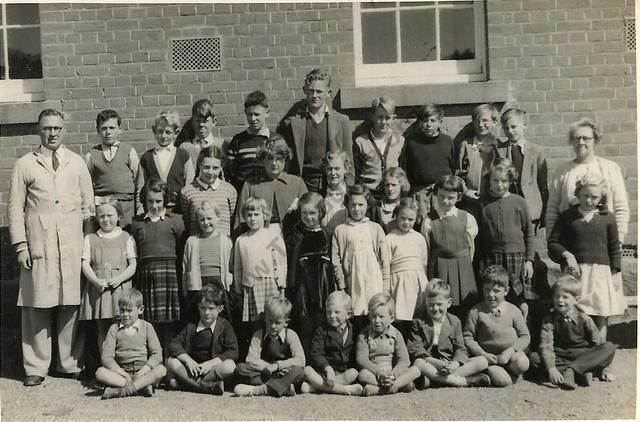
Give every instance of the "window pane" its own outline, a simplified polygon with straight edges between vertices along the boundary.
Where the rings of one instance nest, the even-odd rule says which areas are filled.
[[[7,37],[9,61],[9,79],[31,79],[42,78],[41,52],[40,45],[40,32],[39,28],[25,28],[21,29],[7,29]]]
[[[395,12],[379,12],[377,13],[367,13],[361,15],[362,29],[362,44],[363,64],[393,63],[397,62],[397,56],[395,36],[396,31],[395,26]]]
[[[37,4],[6,4],[7,16],[7,25],[28,24],[39,24],[39,9]]]
[[[0,30],[0,79],[5,79],[5,75],[6,71],[4,63],[4,48],[1,47],[4,45],[4,41],[3,34]]]
[[[440,11],[440,26],[441,60],[452,60],[475,59],[475,29],[474,10],[471,8],[460,8],[458,9],[446,9]],[[459,29],[464,27],[464,31]]]
[[[360,4],[362,9],[366,9],[387,8],[391,7],[395,7],[395,2],[363,2]]]
[[[401,24],[401,28],[402,62],[432,61],[437,59],[435,25],[435,11],[432,9],[424,10],[410,10],[401,12],[400,18]]]
[[[424,1],[422,2],[400,2],[400,7],[407,7],[426,6],[434,6],[434,1]]]

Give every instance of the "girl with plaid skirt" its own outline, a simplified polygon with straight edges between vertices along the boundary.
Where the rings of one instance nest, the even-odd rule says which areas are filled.
[[[158,334],[164,350],[166,350],[171,339],[177,334],[178,322],[180,318],[180,303],[177,267],[178,248],[181,243],[185,228],[181,217],[172,215],[166,209],[169,196],[169,191],[166,183],[157,178],[152,178],[146,185],[142,193],[146,214],[136,216],[131,224],[131,233],[135,240],[138,248],[138,265],[135,282],[135,287],[142,292],[145,304],[143,313],[144,319],[153,324],[155,330]]]
[[[266,305],[272,297],[284,297],[284,290],[286,286],[287,264],[287,257],[284,241],[280,233],[268,228],[271,217],[271,209],[263,198],[249,197],[242,206],[241,214],[249,229],[235,240],[233,259],[233,290],[236,296],[242,295],[242,321],[244,326],[238,333],[241,358],[246,350],[253,331],[258,328]]]
[[[533,263],[535,251],[533,241],[533,230],[527,204],[523,197],[509,192],[509,187],[517,178],[517,172],[511,161],[505,158],[496,160],[489,173],[489,193],[481,198],[482,211],[480,224],[481,258],[481,265],[485,268],[491,265],[500,265],[509,272],[509,291],[507,295],[507,300],[519,307],[526,320],[528,313],[528,306],[524,298],[524,291],[532,289]]]

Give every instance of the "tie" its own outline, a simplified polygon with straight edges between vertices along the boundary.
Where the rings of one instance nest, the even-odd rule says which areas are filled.
[[[503,142],[498,142],[497,145],[498,149],[506,149],[506,154],[504,155],[500,154],[504,157],[502,158],[507,158],[512,161],[512,150],[511,152],[512,147],[512,143],[510,141],[507,141]]]
[[[57,170],[59,166],[59,160],[57,156],[57,152],[54,152],[52,156],[52,164],[54,171],[58,171]]]

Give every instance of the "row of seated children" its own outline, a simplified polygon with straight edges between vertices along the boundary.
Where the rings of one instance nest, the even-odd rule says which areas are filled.
[[[483,272],[484,300],[472,308],[463,330],[459,319],[446,311],[452,305],[448,283],[437,278],[430,281],[423,297],[427,311],[425,318],[413,320],[406,344],[401,333],[394,327],[395,303],[389,295],[382,293],[374,295],[369,302],[369,324],[358,333],[350,320],[352,305],[350,296],[341,291],[332,292],[327,299],[325,320],[315,329],[306,367],[305,352],[295,331],[288,328],[291,304],[286,298],[274,297],[266,304],[263,325],[253,335],[246,361],[237,365],[238,345],[231,323],[218,316],[225,307],[222,292],[208,285],[197,294],[199,319],[197,323],[189,323],[171,342],[167,367],[173,376],[171,388],[220,395],[234,382],[234,393],[239,396],[271,395],[277,397],[296,395],[296,389],[302,393],[326,393],[369,396],[413,391],[415,384],[421,389],[438,386],[506,386],[517,380],[530,366],[526,353],[530,338],[523,316],[517,307],[505,301],[509,278],[503,268],[494,265]],[[575,389],[578,383],[589,385],[595,371],[604,382],[612,379],[609,369],[616,347],[603,339],[593,321],[576,306],[581,283],[569,274],[560,278],[553,287],[553,310],[544,317],[542,341],[538,350],[531,353],[535,371],[546,371],[550,381],[564,389]],[[103,365],[96,373],[97,380],[106,385],[103,399],[135,395],[152,396],[154,387],[167,371],[161,362],[162,350],[152,325],[138,317],[143,311],[142,293],[128,288],[119,298],[119,320],[110,327],[104,344]]]

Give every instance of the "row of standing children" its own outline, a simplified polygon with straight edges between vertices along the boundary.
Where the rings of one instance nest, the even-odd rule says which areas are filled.
[[[326,217],[318,204],[322,202],[332,215],[327,223],[332,237],[331,259],[334,271],[335,287],[346,289],[354,299],[354,312],[356,316],[366,315],[368,301],[375,293],[389,291],[403,303],[402,312],[406,321],[412,320],[411,309],[420,306],[418,298],[425,287],[424,262],[431,277],[438,276],[454,282],[454,302],[462,303],[476,289],[468,263],[474,255],[474,222],[471,215],[455,207],[452,198],[460,200],[463,194],[470,198],[473,194],[458,179],[421,174],[423,170],[442,172],[435,164],[455,167],[455,150],[438,129],[443,113],[435,106],[422,107],[417,125],[422,129],[418,135],[437,140],[425,146],[417,139],[408,139],[397,160],[406,168],[418,201],[400,199],[401,186],[407,183],[402,180],[402,168],[386,168],[382,182],[383,197],[380,207],[368,212],[375,215],[375,211],[388,220],[390,204],[403,204],[401,209],[396,210],[395,225],[387,241],[381,228],[366,217],[370,202],[367,197],[367,189],[359,185],[350,188],[346,209],[342,210],[335,199],[346,192],[346,175],[349,171],[348,154],[329,153],[324,161],[327,177],[326,197],[323,202],[310,195],[304,199],[313,214],[316,209],[320,222]],[[167,193],[160,182],[148,183],[148,190],[144,200],[147,210],[142,218],[132,224],[132,232],[138,243],[140,266],[138,270],[137,284],[142,287],[146,279],[150,284],[142,290],[146,293],[145,302],[149,303],[145,314],[150,320],[169,324],[176,320],[180,303],[175,263],[179,256],[178,247],[184,226],[181,220],[165,212],[168,207],[180,210],[182,188],[196,171],[189,168],[190,160],[183,160],[185,165],[176,165],[176,157],[183,155],[172,146],[179,125],[170,113],[164,113],[155,121],[154,130],[159,146],[147,152],[150,157],[141,160],[144,175],[166,177]],[[530,280],[532,271],[531,262],[533,250],[531,246],[532,230],[531,221],[539,225],[544,212],[542,206],[536,219],[527,214],[528,205],[516,195],[510,195],[509,189],[514,187],[524,193],[530,191],[532,183],[524,182],[507,159],[492,163],[492,171],[487,176],[490,194],[480,213],[486,233],[480,248],[487,264],[498,263],[509,269],[512,294],[525,314],[527,309],[521,295],[528,290],[520,282]],[[306,190],[300,179],[284,171],[288,148],[281,138],[276,138],[260,147],[264,153],[254,159],[247,156],[247,163],[263,161],[264,175],[258,175],[259,183],[244,183],[236,214],[244,219],[250,230],[241,236],[251,237],[263,231],[264,219],[278,227],[297,205],[297,200]],[[242,273],[243,260],[238,248],[234,251],[236,273],[234,289],[230,289],[230,278],[225,280],[228,271],[222,272],[223,259],[218,261],[218,266],[206,262],[223,287],[236,293],[243,290],[242,321],[256,321],[267,300],[274,294],[280,295],[287,285],[296,288],[299,276],[287,276],[284,243],[277,244],[283,227],[271,231],[275,236],[266,236],[263,243],[246,240],[247,251],[244,259],[249,262],[246,271]],[[202,152],[209,152],[210,157],[199,155],[200,175],[195,181],[204,190],[216,191],[215,183],[225,183],[215,176],[215,172],[202,171],[203,167],[210,166],[218,171],[223,164],[219,150],[214,146],[205,146]],[[389,121],[393,114],[393,107],[388,107],[389,99],[374,101],[373,116],[382,109],[383,118],[371,118],[375,127],[378,122],[378,129],[372,131],[370,140],[373,145],[382,138],[398,139],[387,134]],[[524,119],[523,113],[516,110],[503,114],[503,124],[512,143],[522,147]],[[252,136],[263,136],[265,130],[256,123],[269,112],[264,100],[259,107],[249,105],[246,109]],[[421,219],[422,232],[427,234],[431,254],[427,254],[423,240],[412,232],[412,220]],[[128,263],[135,254],[128,240],[127,253],[116,272],[126,267],[129,272],[135,271]],[[540,187],[540,179],[546,179],[546,166],[543,159],[535,162],[539,164],[533,183]],[[208,259],[216,254],[194,253],[192,249],[188,268],[196,268],[195,260]],[[206,251],[229,255],[229,243],[216,246],[210,242]],[[516,163],[523,158],[511,144],[503,148]],[[318,232],[317,222],[309,223],[309,209],[306,220],[302,211],[302,224],[312,232]],[[112,286],[105,286],[110,282],[115,285],[109,274],[107,283],[100,279],[94,285],[103,291],[112,290]],[[210,116],[203,116],[204,126],[198,133],[205,133],[213,122],[212,111]],[[459,229],[461,225],[447,224],[447,216],[454,216],[464,223],[464,233]],[[436,144],[438,151],[453,151],[454,159],[441,160],[442,154],[435,152]],[[226,202],[229,219],[223,218],[231,227],[232,201],[228,196]],[[319,273],[331,280],[326,264],[321,272],[307,273],[309,280]],[[314,301],[321,304],[331,288],[327,287]],[[187,207],[201,205],[200,198],[184,201]],[[217,204],[211,208],[218,219],[224,207]],[[469,166],[467,176],[472,167],[470,159],[460,158],[460,163]],[[385,164],[392,144],[389,140],[383,156]],[[94,238],[104,238],[103,234],[110,232],[101,225],[101,229]],[[176,328],[171,326],[163,336],[167,341]],[[405,271],[413,271],[410,284],[404,279]],[[255,214],[252,228],[247,217],[247,211]],[[268,276],[254,272],[256,268],[267,269]],[[288,249],[292,250],[301,242],[287,242]],[[342,168],[337,170],[331,165],[342,160]],[[540,188],[538,197],[544,202],[544,189]],[[485,120],[486,116],[481,113],[473,119]],[[193,219],[194,212],[183,213],[186,217]],[[186,290],[198,290],[197,282]],[[507,222],[503,217],[505,209],[509,211]],[[288,186],[285,192],[276,181]],[[201,224],[201,237],[207,238]],[[453,265],[449,262],[452,258],[460,262]],[[252,108],[264,112],[251,114]],[[356,167],[356,176],[364,174]],[[427,200],[419,195],[427,191]],[[260,290],[254,291],[256,279]],[[160,223],[157,228],[151,229],[153,223]],[[274,282],[264,283],[267,278],[272,278]],[[478,130],[478,138],[482,139],[482,131]],[[418,247],[404,248],[413,243]],[[406,244],[401,236],[408,236]],[[307,290],[317,287],[312,283]],[[235,176],[230,169],[228,177]],[[252,248],[260,243],[261,248]],[[246,204],[253,206],[245,209]]]

